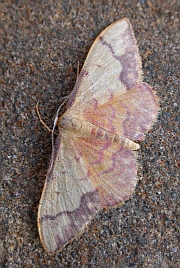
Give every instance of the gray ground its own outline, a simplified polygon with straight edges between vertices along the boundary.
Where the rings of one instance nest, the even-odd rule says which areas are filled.
[[[59,0],[31,1],[9,1],[0,2],[1,34],[1,76],[0,80],[2,96],[2,208],[2,246],[1,267],[123,267],[178,267],[178,257],[179,253],[178,242],[178,168],[180,164],[178,158],[178,85],[179,65],[177,48],[178,36],[178,1],[145,1],[102,1],[63,1]],[[66,246],[62,252],[53,256],[48,256],[41,245],[38,234],[36,221],[38,205],[51,153],[51,139],[50,135],[38,120],[35,110],[36,102],[40,100],[40,108],[43,119],[51,128],[53,121],[53,117],[60,103],[60,98],[70,93],[76,80],[77,61],[82,66],[88,51],[95,37],[109,24],[123,17],[128,17],[133,25],[143,63],[144,81],[150,83],[157,92],[160,99],[161,109],[156,123],[153,128],[148,134],[139,151],[139,168],[138,172],[139,182],[133,195],[122,207],[99,212],[83,235],[75,241]]]

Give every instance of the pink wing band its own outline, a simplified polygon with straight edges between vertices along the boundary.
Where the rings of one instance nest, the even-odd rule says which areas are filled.
[[[148,84],[144,83],[139,83],[134,88],[123,95],[121,99],[121,102],[124,107],[126,111],[126,118],[123,123],[123,125],[124,135],[128,138],[134,140],[143,140],[144,138],[144,134],[149,130],[156,119],[159,106],[158,105],[158,99],[151,87]]]
[[[91,138],[78,138],[76,144],[76,148],[83,152],[83,156],[84,160],[88,166],[89,174],[89,178],[98,192],[100,199],[101,207],[108,207],[115,206],[126,200],[133,191],[137,181],[136,177],[137,171],[136,157],[134,152],[130,149],[124,148],[122,145],[108,141],[102,140],[98,140]]]

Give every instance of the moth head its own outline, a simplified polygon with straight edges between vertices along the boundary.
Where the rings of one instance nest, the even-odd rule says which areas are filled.
[[[82,126],[81,121],[78,119],[71,116],[69,116],[61,115],[63,116],[59,117],[57,124],[59,130],[71,130],[76,131],[80,130],[80,129]]]

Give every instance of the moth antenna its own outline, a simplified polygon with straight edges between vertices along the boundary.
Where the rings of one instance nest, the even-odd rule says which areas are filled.
[[[38,104],[39,106],[39,100],[36,105],[36,111],[38,115],[40,121],[45,127],[49,132],[53,132],[52,131],[46,124],[42,119],[40,114]],[[58,133],[54,131],[54,134],[57,135],[58,135]]]
[[[77,72],[76,81],[78,79],[79,73],[79,60],[77,63]]]
[[[40,121],[45,127],[49,132],[53,132],[52,131],[46,124],[42,119],[40,114],[38,104],[39,106],[39,100],[36,105],[36,111]]]

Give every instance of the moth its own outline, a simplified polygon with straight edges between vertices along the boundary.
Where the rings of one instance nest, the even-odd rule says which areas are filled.
[[[158,99],[155,93],[147,83],[142,82],[142,71],[141,60],[131,24],[128,19],[124,18],[110,25],[96,39],[91,48],[68,101],[66,112],[58,119],[57,123],[59,134],[56,139],[49,169],[47,175],[38,210],[38,224],[40,239],[47,253],[53,254],[59,251],[69,242],[82,233],[84,229],[96,213],[102,208],[114,207],[120,205],[129,198],[137,183],[137,163],[135,151],[139,149],[139,145],[135,141],[143,140],[146,132],[150,129],[157,116],[158,108]]]

